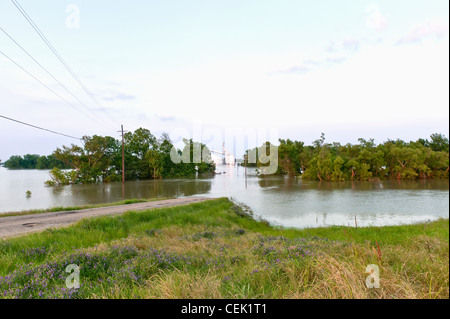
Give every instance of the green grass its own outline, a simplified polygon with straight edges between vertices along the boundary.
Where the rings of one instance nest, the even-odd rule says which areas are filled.
[[[137,212],[128,212],[122,215],[85,219],[70,227],[53,229],[0,241],[0,298],[257,298],[449,298],[449,219],[412,225],[381,227],[336,227],[297,229],[274,227],[263,221],[256,221],[227,199],[223,198],[188,205]],[[80,267],[80,289],[66,289],[65,280],[68,276],[64,267],[73,263]],[[371,263],[380,268],[380,288],[365,287],[366,268]]]
[[[112,206],[124,205],[138,203],[169,199],[168,197],[160,197],[162,198],[140,199],[130,199],[109,203],[105,203],[89,205],[77,206],[67,206],[63,207],[63,206],[54,207],[46,209],[39,209],[15,212],[0,213],[0,218],[2,217],[15,216],[26,215],[43,213],[54,212],[67,211],[80,210],[84,209],[105,207]]]

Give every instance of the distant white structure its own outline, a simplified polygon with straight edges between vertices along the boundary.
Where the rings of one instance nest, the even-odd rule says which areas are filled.
[[[222,152],[211,150],[211,158],[216,165],[235,165],[236,161],[235,156],[227,151],[226,152],[225,145],[223,142],[223,148]]]

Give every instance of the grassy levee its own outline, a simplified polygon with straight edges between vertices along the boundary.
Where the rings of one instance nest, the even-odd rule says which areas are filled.
[[[170,199],[167,197],[157,197],[159,198],[143,199],[130,199],[114,202],[88,205],[76,206],[59,206],[53,207],[46,209],[40,209],[28,210],[12,212],[0,213],[0,218],[4,217],[13,216],[17,216],[43,213],[54,212],[79,210],[104,207],[113,206],[126,205],[130,204],[147,202],[161,200]]]
[[[122,215],[85,219],[72,226],[49,230],[0,241],[0,298],[255,298],[449,298],[449,219],[411,225],[382,227],[336,227],[297,229],[274,227],[263,221],[257,221],[226,198],[187,205],[136,212],[129,212]],[[67,288],[66,281],[69,275],[65,270],[70,263],[79,266],[79,288]],[[367,277],[372,275],[365,272],[368,265],[376,265],[379,270],[379,288],[365,286]]]

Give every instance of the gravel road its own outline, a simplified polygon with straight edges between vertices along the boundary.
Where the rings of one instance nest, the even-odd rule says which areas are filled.
[[[134,211],[183,205],[214,199],[213,198],[195,197],[188,197],[182,198],[170,199],[148,202],[114,206],[68,211],[53,212],[16,216],[0,217],[0,238],[15,236],[44,230],[48,228],[66,226],[76,222],[84,218],[94,217],[119,214],[129,211]]]

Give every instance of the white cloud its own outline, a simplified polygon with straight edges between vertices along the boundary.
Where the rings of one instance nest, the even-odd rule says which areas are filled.
[[[343,48],[344,46],[345,50],[352,51],[354,52],[359,50],[360,44],[360,40],[355,38],[348,38],[343,41]]]
[[[378,31],[380,31],[384,30],[387,26],[387,20],[381,13],[379,7],[375,4],[370,4],[366,6],[366,10],[365,10],[368,15],[366,19],[366,26],[371,29]]]
[[[442,112],[446,84],[444,68],[449,64],[444,60],[448,50],[442,42],[441,45],[419,47],[416,51],[406,47],[383,44],[361,46],[357,53],[349,52],[344,56],[326,54],[313,59],[299,56],[284,60],[275,57],[266,60],[252,61],[238,60],[220,61],[200,67],[182,70],[173,73],[129,75],[127,80],[118,78],[124,89],[138,97],[129,103],[128,110],[141,109],[152,117],[156,113],[160,119],[154,118],[165,126],[176,124],[171,121],[160,121],[165,118],[191,119],[218,126],[243,127],[321,126],[335,127],[357,123],[380,123],[387,120],[401,122],[420,119],[425,122],[435,118],[437,113]],[[273,69],[295,72],[301,70],[290,66],[306,66],[314,71],[301,74],[266,72]]]
[[[419,42],[425,39],[435,37],[439,39],[449,34],[449,23],[447,20],[440,18],[435,19],[427,21],[418,25],[413,28],[396,43],[398,44],[411,43],[415,42]]]

